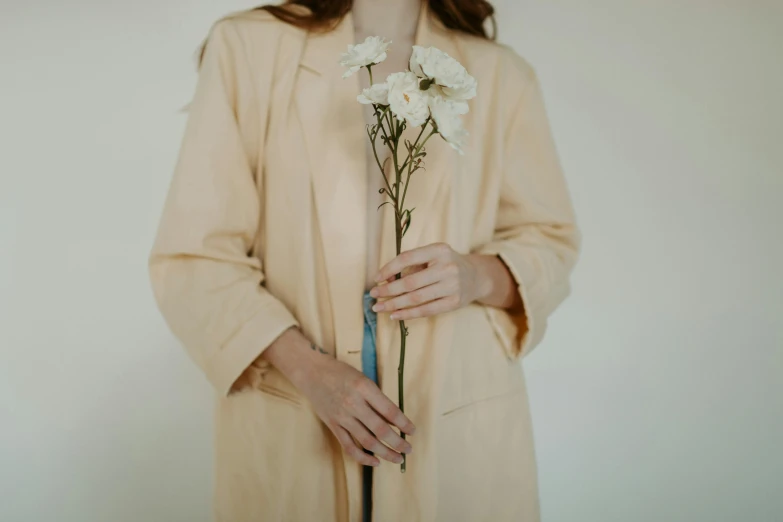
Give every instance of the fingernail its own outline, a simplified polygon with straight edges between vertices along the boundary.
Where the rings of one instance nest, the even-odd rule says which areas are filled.
[[[408,444],[405,449],[404,453],[409,454],[413,452],[413,447]]]
[[[396,314],[391,314],[390,317],[391,320],[396,320],[399,316]]]
[[[397,456],[395,459],[395,463],[399,464],[403,462],[403,460],[404,460],[402,456]]]
[[[375,304],[372,308],[373,311],[378,312],[383,310],[383,305],[379,303],[377,304]]]
[[[377,288],[373,288],[372,290],[371,288],[370,294],[372,297],[377,298],[379,292]]]

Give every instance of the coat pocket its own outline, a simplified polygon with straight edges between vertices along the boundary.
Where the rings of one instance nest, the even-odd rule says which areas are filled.
[[[500,400],[511,395],[521,395],[525,393],[524,388],[519,388],[492,394],[486,397],[477,399],[470,402],[459,405],[441,413],[441,418],[445,419],[466,412],[475,407],[480,407],[483,405],[491,403],[496,400]]]
[[[284,401],[296,406],[301,406],[302,404],[300,398],[283,390],[269,385],[262,382],[255,385],[255,389],[263,393],[276,399]]]
[[[508,358],[486,315],[482,306],[473,304],[459,310],[454,322],[454,332],[444,370],[445,374],[443,393],[439,411],[441,415],[451,414],[471,405],[524,390],[524,376],[520,362]]]

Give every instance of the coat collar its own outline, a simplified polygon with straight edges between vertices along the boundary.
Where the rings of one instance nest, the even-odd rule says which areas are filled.
[[[350,12],[330,33],[311,33],[307,35],[299,64],[299,72],[294,95],[303,133],[312,179],[313,194],[329,283],[336,338],[337,350],[360,350],[363,336],[362,305],[366,267],[366,203],[367,175],[381,175],[375,171],[367,173],[365,122],[361,106],[355,99],[361,90],[357,74],[343,80],[344,69],[338,62],[340,55],[354,40],[354,23]],[[426,168],[414,174],[406,198],[405,208],[415,208],[411,225],[403,240],[403,250],[414,248],[434,211],[432,203],[444,178],[452,170],[455,152],[436,135],[427,144]],[[426,2],[422,2],[415,40],[415,45],[434,46],[460,59],[455,39],[430,12]],[[385,263],[396,255],[394,236],[394,216],[390,206],[385,204],[382,208],[381,262]]]

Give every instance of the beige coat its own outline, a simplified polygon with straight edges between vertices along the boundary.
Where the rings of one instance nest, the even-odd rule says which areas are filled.
[[[339,360],[361,370],[366,209],[365,132],[357,76],[342,80],[338,57],[355,35],[350,14],[331,34],[309,34],[258,11],[236,14],[217,23],[211,33],[180,155],[149,266],[156,299],[168,323],[214,387],[217,396],[216,427],[215,511],[219,522],[359,522],[361,518],[361,466],[348,457],[299,392],[274,367],[252,361],[283,331],[293,325]],[[427,12],[419,21],[417,44],[436,46],[460,60],[479,81],[478,93],[465,120],[472,139],[463,157],[439,139],[429,141],[426,168],[413,178],[407,200],[417,210],[402,250],[444,240],[458,252],[500,254],[519,285],[526,313],[517,315],[477,304],[435,317],[410,321],[405,375],[406,413],[418,427],[406,473],[386,461],[374,472],[374,522],[538,521],[539,517],[533,441],[524,377],[519,360],[541,340],[550,314],[569,292],[568,276],[577,254],[578,235],[533,68],[506,46],[446,30]],[[377,343],[380,387],[396,403],[399,330],[386,314],[378,315]],[[394,219],[388,205],[383,207],[382,264],[394,257]]]

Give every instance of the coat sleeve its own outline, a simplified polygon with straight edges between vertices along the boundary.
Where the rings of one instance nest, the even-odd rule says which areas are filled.
[[[533,69],[516,56],[518,69],[524,72],[526,80],[516,103],[505,136],[502,177],[493,239],[478,249],[478,253],[496,255],[504,262],[516,282],[523,306],[520,310],[510,311],[487,306],[485,311],[509,358],[516,358],[526,355],[540,342],[546,329],[548,317],[570,292],[569,276],[577,257],[580,240],[569,195],[551,134],[539,83]]]
[[[230,20],[223,20],[214,26],[209,36],[182,144],[149,263],[151,282],[157,303],[168,325],[218,392],[228,394],[237,378],[282,332],[298,323],[286,306],[266,290],[261,262],[252,251],[260,223],[261,214],[256,165],[261,155],[269,87],[265,72],[254,74],[245,56],[239,32]],[[264,71],[265,65],[255,63],[254,68]],[[272,63],[274,51],[265,54]]]

